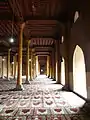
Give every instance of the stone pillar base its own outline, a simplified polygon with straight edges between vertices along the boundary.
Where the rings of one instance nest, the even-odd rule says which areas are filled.
[[[24,90],[23,85],[16,85],[16,88],[14,90],[20,91]]]
[[[30,82],[31,81],[27,80],[26,79],[25,84],[30,84]]]

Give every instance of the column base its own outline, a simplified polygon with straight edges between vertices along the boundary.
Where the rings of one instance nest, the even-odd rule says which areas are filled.
[[[90,116],[90,100],[86,102],[81,109],[81,110],[86,111],[86,114],[87,112]]]
[[[16,85],[16,88],[13,90],[20,91],[24,90],[23,85]]]
[[[27,80],[26,79],[25,84],[30,84],[30,82],[31,81]]]
[[[62,91],[70,91],[69,87],[67,86],[69,85],[65,85],[62,87]]]
[[[60,84],[60,82],[58,81],[56,81],[56,84]]]
[[[30,81],[33,81],[33,79],[30,79]]]
[[[51,78],[54,80],[51,81],[56,81],[55,78]]]

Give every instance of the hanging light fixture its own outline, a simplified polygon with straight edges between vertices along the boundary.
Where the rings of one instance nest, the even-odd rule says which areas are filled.
[[[29,62],[31,62],[31,59],[29,59]]]
[[[14,41],[13,37],[11,37],[10,40],[11,43],[15,42]]]
[[[14,41],[13,35],[13,31],[14,25],[13,26],[14,16],[14,10],[13,13],[12,18],[12,22],[11,26],[12,24],[11,29],[11,38],[9,39],[10,43],[13,43]]]
[[[64,36],[62,36],[61,41],[62,44],[64,41]]]
[[[35,15],[36,11],[36,6],[35,8],[34,0],[32,2],[32,15]]]

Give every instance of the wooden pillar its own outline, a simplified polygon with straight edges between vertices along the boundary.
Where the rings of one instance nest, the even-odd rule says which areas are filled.
[[[29,47],[29,69],[30,81],[32,79],[31,76],[31,69],[32,71],[31,66],[31,49]]]
[[[38,56],[36,56],[36,76],[38,76]]]
[[[24,89],[22,83],[22,54],[23,40],[23,31],[25,24],[25,23],[21,24],[20,25],[20,34],[18,42],[18,73],[17,80],[16,89],[19,90],[23,90]]]
[[[40,76],[40,64],[38,60],[38,73]]]
[[[18,75],[18,62],[16,62],[16,79]]]
[[[30,66],[31,72],[31,79],[29,80],[33,80],[33,53],[31,49],[31,68]]]
[[[50,61],[49,63],[50,59],[49,55],[47,55],[47,75],[49,78],[50,74],[50,70],[49,72],[50,68]]]
[[[55,79],[55,49],[52,49],[52,77],[54,81]]]
[[[14,59],[14,79],[16,79],[16,72],[17,68],[16,70],[17,64],[17,55],[16,53],[13,59]]]
[[[7,60],[7,78],[9,81],[10,75],[10,53],[11,49],[8,49],[8,53]]]
[[[35,54],[33,58],[35,59],[33,59],[34,61],[33,66],[34,64],[34,79],[36,76],[36,59]]]
[[[2,56],[2,78],[4,78],[4,58]]]
[[[13,62],[11,63],[12,67],[12,76],[14,79],[14,55],[13,58]]]
[[[52,48],[51,57],[51,78],[54,79],[54,52]]]
[[[26,57],[26,79],[25,83],[28,84],[30,84],[29,77],[29,51],[30,39],[29,41],[28,39],[27,44]]]
[[[50,78],[52,78],[52,60],[50,55],[50,62],[49,60],[50,68]]]
[[[57,59],[58,55],[58,51],[57,48],[58,50],[57,45],[57,40],[56,42],[56,50],[55,54],[56,62],[55,60],[56,64],[55,66],[56,70],[54,71],[56,71],[55,78],[57,83],[58,81],[58,57]]]

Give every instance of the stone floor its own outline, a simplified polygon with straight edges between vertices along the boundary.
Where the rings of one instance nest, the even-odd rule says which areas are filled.
[[[53,81],[45,76],[39,76],[39,77],[32,81],[31,81],[29,85],[25,84],[24,85],[25,80],[23,80],[24,91],[13,91],[13,87],[14,89],[16,85],[16,81],[14,80],[9,80],[11,81],[5,80],[0,80],[0,120],[90,120],[90,113],[85,110],[84,107],[85,101],[73,93],[72,92],[62,91],[62,85],[54,83],[56,82],[54,81]]]

